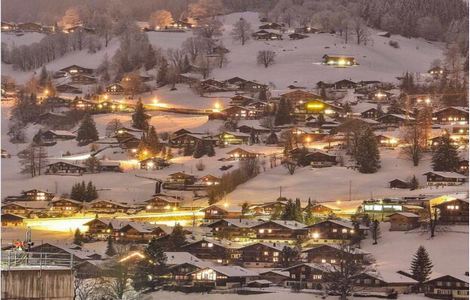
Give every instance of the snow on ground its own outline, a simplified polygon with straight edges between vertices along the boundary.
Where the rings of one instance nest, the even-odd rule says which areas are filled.
[[[262,202],[271,201],[279,196],[279,187],[282,186],[282,196],[289,198],[300,198],[304,201],[310,198],[319,202],[341,200],[349,200],[349,185],[351,181],[351,199],[366,199],[372,197],[377,197],[442,193],[456,191],[467,191],[467,185],[436,189],[424,188],[413,191],[388,188],[388,182],[396,178],[403,179],[416,175],[421,185],[426,185],[425,177],[421,175],[430,170],[430,157],[426,156],[417,167],[413,167],[410,161],[400,156],[399,150],[381,150],[381,169],[375,174],[363,174],[353,170],[338,166],[314,169],[307,167],[297,169],[294,175],[289,175],[287,169],[281,166],[269,170],[237,188],[236,190],[227,196],[234,202]]]
[[[377,269],[382,273],[389,273],[401,270],[405,271],[409,271],[410,263],[413,256],[419,246],[424,246],[428,252],[434,266],[432,277],[446,274],[463,276],[468,269],[469,262],[468,251],[469,238],[468,233],[468,226],[450,226],[446,228],[447,232],[437,232],[436,236],[432,239],[429,238],[430,234],[417,231],[402,232],[398,231],[389,231],[389,223],[382,223],[381,228],[381,237],[376,245],[372,245],[372,239],[367,239],[362,242],[362,248],[370,253],[375,257]]]
[[[1,35],[1,42],[4,43],[10,47],[16,46],[17,47],[24,45],[29,45],[38,42],[44,37],[46,36],[46,35],[42,33],[32,32],[26,32],[22,35],[19,36],[14,33],[6,32],[2,32]]]

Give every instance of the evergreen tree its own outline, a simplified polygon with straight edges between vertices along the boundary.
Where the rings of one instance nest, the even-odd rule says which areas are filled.
[[[250,211],[249,207],[249,203],[248,202],[244,202],[242,205],[241,213],[243,217],[244,216],[248,215],[248,214]]]
[[[430,278],[430,273],[431,275],[433,265],[426,249],[422,246],[420,246],[414,256],[412,260],[410,270],[411,268],[412,274],[414,279],[417,280],[420,286],[426,281]]]
[[[373,244],[376,245],[378,240],[380,237],[381,236],[380,231],[380,224],[378,220],[374,220],[371,225],[370,228],[371,233],[372,237],[373,241],[374,240]]]
[[[145,259],[140,260],[137,264],[132,283],[135,290],[140,291],[154,291],[165,283],[165,276],[169,272],[166,263],[167,258],[160,242],[155,238],[153,238],[144,250]]]
[[[164,58],[163,58],[157,73],[157,77],[156,81],[159,86],[163,86],[167,84],[168,82],[168,63],[166,59]]]
[[[216,153],[215,152],[214,145],[211,143],[207,143],[206,148],[206,153],[208,157],[212,157],[215,156]]]
[[[82,245],[84,240],[83,236],[79,228],[78,227],[75,231],[74,236],[73,243],[77,245]]]
[[[409,186],[410,184],[410,190],[415,190],[419,187],[419,183],[418,180],[414,174],[410,181]]]
[[[146,137],[146,143],[150,151],[154,154],[158,153],[161,149],[161,146],[158,135],[157,134],[154,126],[150,126]]]
[[[305,212],[304,222],[305,224],[310,225],[314,224],[315,222],[315,217],[314,219],[312,208],[313,210],[313,205],[310,198],[308,199],[308,203],[305,209],[306,213]]]
[[[107,246],[105,254],[110,257],[115,256],[117,253],[114,247],[114,243],[113,239],[111,235],[109,235],[107,239]]]
[[[267,90],[265,89],[261,89],[260,93],[259,91],[258,99],[261,101],[263,101],[263,102],[268,100],[267,94]]]
[[[84,161],[84,165],[87,167],[89,172],[92,173],[98,172],[101,164],[99,160],[99,159],[94,156],[92,156],[90,157]]]
[[[96,128],[96,125],[93,119],[90,114],[86,114],[83,119],[78,129],[77,134],[77,138],[76,138],[80,145],[86,145],[90,143],[99,139],[98,132]]]
[[[200,158],[206,154],[205,147],[204,148],[204,143],[202,141],[198,141],[196,144],[195,149],[193,155],[194,158]]]
[[[265,143],[268,145],[277,144],[279,143],[278,138],[275,132],[273,130],[266,139]]]
[[[283,220],[295,220],[296,208],[296,206],[294,202],[290,199],[289,199],[286,204],[280,218]]]
[[[303,222],[303,216],[302,211],[301,202],[299,198],[296,198],[295,202],[294,219],[294,220],[299,222]]]
[[[148,127],[148,122],[149,116],[145,113],[145,109],[141,99],[139,99],[136,105],[135,111],[132,115],[132,126],[135,128],[142,130],[146,130]]]
[[[387,113],[392,114],[402,114],[402,111],[400,106],[397,100],[395,99],[393,99],[390,101],[390,105],[387,110]]]
[[[49,77],[47,70],[45,65],[43,65],[41,69],[41,70],[38,82],[39,85],[44,87],[46,84],[46,82]]]
[[[96,188],[91,181],[89,181],[86,188],[85,196],[85,200],[89,202],[97,198],[98,196],[96,189]]]
[[[180,250],[182,246],[186,244],[186,239],[183,227],[178,223],[177,223],[174,227],[168,238],[168,250],[166,251],[178,251]]]
[[[400,88],[406,93],[410,93],[414,92],[415,88],[414,79],[413,75],[408,72],[406,72],[403,77],[402,80]]]
[[[370,128],[366,128],[359,138],[357,148],[356,160],[359,166],[359,171],[362,173],[375,173],[380,167],[380,155],[377,143],[377,139]]]
[[[257,139],[255,131],[252,126],[250,133],[250,136],[249,141],[250,145],[251,145],[255,144]]]
[[[452,143],[452,141],[449,135],[445,135],[441,137],[439,144],[436,149],[433,155],[432,160],[433,171],[444,171],[453,172],[457,170],[459,165],[459,158],[458,154],[457,149]]]
[[[285,99],[281,99],[277,110],[276,113],[274,122],[276,126],[287,124],[290,124],[292,121],[290,113],[290,108],[288,103]]]

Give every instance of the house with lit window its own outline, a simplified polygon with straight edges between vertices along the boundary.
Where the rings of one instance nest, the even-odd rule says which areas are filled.
[[[454,172],[432,171],[422,174],[425,175],[427,181],[427,185],[449,185],[447,186],[456,185],[462,185],[467,179],[467,177],[461,174]]]
[[[199,240],[193,241],[189,241],[189,243],[181,247],[181,250],[188,252],[192,254],[201,259],[208,260],[222,264],[227,264],[233,261],[239,257],[237,248],[228,244],[208,238],[204,238]]]
[[[163,184],[163,187],[167,189],[185,189],[186,187],[194,185],[197,179],[194,175],[191,175],[184,172],[177,172],[175,173],[169,174],[167,178]]]
[[[350,256],[356,261],[360,261],[363,262],[370,253],[361,249],[350,246],[343,246],[335,244],[323,244],[321,245],[315,245],[314,247],[306,249],[302,251],[306,256],[306,260],[308,263],[329,264],[335,265],[340,263],[340,259]]]
[[[354,235],[358,234],[353,223],[348,221],[330,219],[306,227],[308,230],[308,235],[313,243],[332,242],[340,242],[344,240],[350,240]],[[359,229],[363,235],[367,234],[368,227],[361,225],[360,224]]]
[[[84,173],[88,170],[87,169],[86,167],[80,164],[74,162],[58,161],[59,162],[52,163],[47,165],[46,167],[45,174],[52,175],[60,174],[61,175],[79,175]]]
[[[125,90],[123,86],[121,84],[117,83],[115,83],[108,85],[106,88],[106,92],[112,95],[120,95],[124,94]]]
[[[301,263],[282,270],[289,272],[289,279],[284,282],[285,287],[311,288],[309,289],[323,289],[324,284],[325,274],[329,271],[328,265],[323,264],[311,263]]]
[[[432,206],[438,210],[438,217],[440,222],[446,224],[469,224],[469,203],[468,199],[456,199],[454,200],[447,201],[434,206]]]
[[[201,211],[205,213],[204,219],[208,220],[217,219],[226,219],[237,218],[241,216],[241,207],[236,205],[232,205],[226,202],[221,201],[220,203],[213,204],[205,208],[201,209]]]
[[[236,219],[222,219],[216,220],[206,226],[210,228],[213,235],[214,236],[230,240],[239,241],[251,239],[256,237],[255,230],[252,228],[255,226],[261,224],[261,221],[250,219],[245,219],[240,218]]]
[[[21,195],[17,196],[8,196],[4,198],[4,202],[15,201],[49,201],[53,199],[55,195],[52,193],[43,190],[35,189],[25,191],[21,192]]]
[[[172,228],[164,225],[158,225],[152,224],[145,222],[129,222],[114,233],[114,237],[116,241],[125,242],[142,243],[146,244],[154,238],[157,238],[165,236],[171,233]]]
[[[323,98],[321,96],[309,91],[297,89],[297,90],[292,91],[281,94],[280,95],[280,99],[283,100],[287,101],[291,107],[294,107],[300,104],[303,104],[309,101],[319,99],[317,100],[321,100]]]
[[[213,266],[200,270],[196,271],[190,274],[194,285],[202,285],[219,288],[223,287],[228,288],[233,288],[245,286],[249,282],[260,277],[257,272],[237,266]]]
[[[286,205],[286,201],[274,201],[272,202],[268,202],[257,204],[254,205],[250,207],[250,211],[252,211],[255,216],[269,216],[273,214],[274,212],[278,211],[280,212]]]
[[[390,224],[390,231],[406,231],[414,229],[419,227],[420,226],[419,219],[420,221],[420,216],[414,213],[408,212],[397,212],[388,216],[388,217]]]
[[[83,202],[74,200],[72,199],[60,198],[58,199],[52,200],[50,206],[50,213],[56,215],[72,215],[80,211],[82,211],[81,210],[83,206]]]
[[[437,299],[469,299],[469,282],[468,275],[465,275],[444,275],[434,276],[429,280],[424,283],[424,295],[427,297]]]
[[[94,213],[108,214],[121,213],[126,213],[130,210],[132,210],[131,206],[125,203],[118,202],[110,200],[105,200],[97,199],[88,203],[87,207],[86,208],[87,212]]]
[[[274,243],[256,242],[256,243],[249,245],[243,247],[239,249],[241,255],[240,258],[240,263],[245,267],[259,268],[263,268],[279,266],[282,261],[282,251],[285,245],[284,244]]]
[[[306,102],[298,104],[294,109],[294,114],[295,118],[299,121],[304,121],[308,118],[312,116],[317,116],[322,115],[325,117],[330,117],[343,116],[344,112],[343,108],[326,102],[318,99],[316,100],[310,100]]]
[[[443,75],[445,71],[444,68],[437,66],[435,67],[434,67],[428,70],[427,73],[435,77],[438,77]]]
[[[38,215],[47,213],[48,209],[49,209],[50,201],[39,201],[35,200],[33,201],[15,201],[4,203],[1,208],[2,214],[13,214],[22,216],[27,217],[37,216]]]
[[[469,117],[469,111],[467,107],[462,107],[453,106],[449,107],[446,107],[433,112],[433,121],[439,124],[444,124],[456,125],[454,124],[463,125],[468,125]]]
[[[339,67],[348,67],[353,66],[358,64],[354,56],[340,55],[333,55],[325,54],[322,58],[322,63],[330,66]]]
[[[383,272],[377,273],[379,272],[368,271],[357,275],[354,277],[355,285],[360,289],[370,292],[384,292],[393,295],[393,292],[402,294],[407,293],[414,291],[417,284],[417,281],[409,277],[399,273],[391,271]]]
[[[89,68],[82,67],[77,65],[73,65],[66,67],[59,70],[59,72],[62,72],[66,74],[67,75],[71,76],[79,74],[90,75],[92,75],[94,71],[93,69]]]
[[[377,121],[386,126],[391,127],[400,127],[414,122],[415,120],[413,117],[401,114],[387,114],[378,118]]]
[[[97,81],[96,77],[91,76],[83,74],[75,74],[77,75],[72,75],[71,79],[71,83],[73,84],[84,85],[89,85],[97,83]]]
[[[226,153],[230,159],[235,160],[241,160],[252,159],[256,158],[261,155],[258,153],[253,152],[240,148],[236,148]]]
[[[239,132],[224,131],[218,135],[219,140],[219,144],[228,145],[235,145],[248,144],[249,138],[250,138],[250,134]]]
[[[173,281],[179,284],[186,284],[190,283],[191,279],[190,274],[197,271],[210,267],[214,265],[214,263],[200,259],[193,255],[187,252],[165,252],[167,259],[166,264],[168,267]]]
[[[208,187],[220,184],[222,178],[209,174],[206,175],[198,179],[198,183],[203,184],[201,185],[206,186]]]
[[[252,227],[256,231],[256,239],[263,242],[293,242],[300,238],[306,237],[308,232],[305,224],[296,221],[278,220],[271,220]]]

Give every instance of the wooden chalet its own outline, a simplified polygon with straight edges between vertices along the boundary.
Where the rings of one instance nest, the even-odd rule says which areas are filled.
[[[307,236],[308,231],[305,225],[299,222],[293,221],[275,220],[271,220],[252,227],[256,231],[256,239],[261,241],[274,242],[291,242],[296,240]]]
[[[253,33],[252,36],[255,40],[282,40],[282,34],[265,30],[260,30]]]
[[[279,286],[283,286],[285,281],[290,279],[289,278],[289,272],[275,269],[267,269],[269,270],[265,271],[259,273],[260,279],[268,280],[269,281],[275,285]]]
[[[77,98],[72,101],[72,108],[79,110],[85,110],[87,111],[92,110],[96,110],[98,107],[98,103],[94,101]]]
[[[323,290],[325,272],[326,274],[329,269],[323,264],[311,263],[301,263],[282,270],[289,272],[289,279],[284,282],[286,287],[306,288]]]
[[[57,86],[56,87],[56,91],[60,93],[81,94],[82,92],[82,90],[81,89],[69,84],[61,84]]]
[[[229,103],[230,106],[244,106],[254,101],[256,101],[254,98],[246,96],[240,95],[236,95],[232,97]]]
[[[86,250],[75,244],[49,243],[44,243],[39,245],[34,245],[30,250],[31,252],[42,253],[47,253],[47,257],[51,259],[55,258],[61,260],[67,257],[71,256],[73,261],[75,265],[84,261],[91,260],[101,260],[103,256],[91,250]]]
[[[325,64],[337,67],[346,67],[353,66],[358,64],[353,56],[335,55],[330,55],[326,54],[322,57],[323,61],[322,60],[323,64]]]
[[[264,24],[259,26],[259,29],[264,30],[282,30],[285,26],[282,24],[271,22],[270,23]]]
[[[58,140],[71,140],[76,138],[76,135],[73,133],[69,131],[63,130],[49,130],[45,132],[42,135],[43,140],[55,141]]]
[[[71,83],[73,84],[84,85],[89,85],[97,83],[97,81],[96,77],[86,75],[82,74],[75,74],[77,75],[72,75],[71,79]]]
[[[446,224],[469,224],[469,204],[468,199],[456,199],[454,200],[450,200],[434,206],[438,210],[439,214],[439,222]]]
[[[160,193],[160,194],[155,195],[150,199],[145,201],[146,205],[146,209],[145,207],[146,212],[166,212],[174,210],[177,210],[180,206],[182,199],[179,198],[175,196],[172,196]]]
[[[50,201],[14,201],[12,202],[8,202],[3,204],[1,208],[2,214],[12,214],[27,217],[36,215],[45,214],[49,208]]]
[[[210,239],[203,238],[203,239],[191,242],[181,247],[181,250],[188,252],[192,254],[201,259],[208,260],[224,264],[230,263],[236,257],[232,256],[236,253],[236,248],[231,248],[230,246],[214,240]]]
[[[282,211],[286,205],[286,201],[274,201],[272,202],[267,202],[251,206],[250,209],[256,217],[257,216],[269,216],[276,212]]]
[[[322,99],[322,97],[318,95],[308,91],[297,89],[298,90],[291,91],[280,95],[280,99],[287,101],[291,107],[294,107],[300,104],[302,104],[312,100],[321,99]]]
[[[240,263],[245,267],[261,268],[274,267],[279,265],[283,260],[282,255],[282,251],[284,246],[279,244],[273,243],[268,243],[258,242],[253,244],[245,246],[239,249],[241,255],[240,258]]]
[[[53,200],[51,201],[50,208],[50,214],[65,215],[72,215],[82,210],[83,206],[83,202],[74,200],[73,199],[59,198],[60,199]]]
[[[180,186],[194,185],[196,181],[196,177],[193,175],[187,174],[184,172],[177,172],[175,173],[169,174],[165,182],[164,183],[164,187],[166,187],[170,185],[182,185]]]
[[[98,167],[98,171],[101,172],[123,172],[120,161],[116,160],[117,161],[111,160],[100,160],[100,163]]]
[[[304,34],[293,32],[295,33],[292,33],[288,35],[291,40],[297,40],[304,39],[308,37],[309,36]]]
[[[357,84],[357,83],[350,80],[344,79],[337,81],[333,84],[334,89],[352,89],[356,88]]]
[[[433,76],[437,77],[442,76],[445,72],[444,68],[437,66],[435,67],[434,67],[428,70],[427,73]]]
[[[229,205],[228,203],[224,203],[218,204],[216,203],[200,210],[205,213],[204,219],[209,220],[220,219],[224,219],[239,218],[241,215],[241,207],[237,206]]]
[[[384,147],[393,148],[399,145],[400,141],[398,138],[384,134],[377,134],[376,137],[379,146]]]
[[[206,226],[212,229],[211,230],[212,234],[217,237],[237,241],[241,241],[256,237],[254,228],[252,227],[261,223],[261,222],[256,220],[246,219],[238,218],[240,219],[220,219],[212,222]]]
[[[193,284],[201,286],[220,287],[233,288],[245,286],[249,282],[259,277],[257,272],[240,267],[230,265],[232,266],[214,266],[206,268],[190,273]]]
[[[410,187],[410,183],[406,181],[399,179],[398,180],[397,178],[390,181],[389,180],[389,184],[390,188],[407,189],[411,188]]]
[[[335,265],[340,264],[341,259],[343,259],[349,256],[354,260],[364,262],[365,258],[369,253],[363,250],[349,246],[343,246],[335,244],[325,244],[321,245],[318,245],[308,249],[301,251],[306,254],[306,260],[308,263],[329,264]]]
[[[294,29],[294,31],[295,33],[306,34],[318,33],[320,29],[309,26],[302,26],[304,27],[299,27]]]
[[[121,84],[117,83],[115,83],[108,85],[106,88],[106,92],[112,95],[120,95],[124,94],[125,90],[123,86]]]
[[[241,125],[237,127],[238,131],[242,133],[251,134],[252,132],[257,135],[267,134],[271,133],[271,129],[258,125],[252,125],[254,126],[246,125]]]
[[[313,167],[316,168],[329,167],[333,166],[337,164],[337,159],[336,155],[328,153],[319,150],[315,150],[312,152],[310,152],[304,156],[304,161],[309,164]]]
[[[10,196],[5,198],[4,201],[7,202],[12,200],[17,201],[50,201],[54,198],[55,194],[47,191],[36,189],[30,189],[32,190],[22,191],[20,196]]]
[[[427,297],[437,299],[449,299],[447,300],[456,299],[469,299],[469,284],[468,275],[453,276],[451,275],[445,275],[432,278],[424,283],[424,295]]]
[[[83,67],[76,65],[73,65],[69,66],[59,70],[59,71],[71,76],[79,74],[88,75],[92,75],[94,71],[93,69]]]
[[[100,240],[104,240],[108,238],[108,236],[115,236],[122,227],[128,224],[128,221],[124,220],[114,219],[96,218],[84,224],[88,229],[86,232],[86,236],[90,238]]]
[[[217,141],[216,139],[213,139],[205,134],[195,133],[184,133],[177,136],[175,136],[170,138],[170,144],[174,147],[182,148],[183,147],[193,147],[199,142],[206,144],[211,144],[215,145]]]
[[[198,180],[202,185],[207,186],[212,186],[220,184],[221,180],[221,178],[215,176],[210,174],[208,174],[204,176],[198,179],[200,180]]]
[[[149,242],[154,238],[157,238],[165,236],[171,233],[171,228],[163,225],[159,226],[152,224],[144,222],[129,222],[118,230],[115,234],[115,240],[122,242],[132,242],[143,243],[147,244]]]
[[[16,30],[26,32],[42,32],[43,30],[43,26],[40,24],[32,22],[28,22],[24,23],[18,23],[16,26]]]
[[[355,276],[355,285],[357,285],[359,290],[361,289],[367,292],[374,292],[387,293],[390,298],[397,294],[409,293],[415,290],[415,286],[417,285],[417,281],[409,277],[402,274],[392,272],[384,273],[368,272],[364,272],[360,274]]]
[[[250,136],[250,135],[245,133],[239,132],[223,131],[225,132],[221,132],[218,136],[219,140],[219,144],[228,145],[236,145],[247,144],[249,140]]]
[[[376,120],[386,126],[393,127],[400,127],[414,122],[415,120],[413,117],[405,115],[399,114],[387,114],[385,115],[380,117]]]
[[[190,21],[186,18],[185,18],[181,20],[177,20],[172,23],[171,24],[170,26],[180,29],[191,29],[193,26],[193,24],[189,22]]]
[[[409,212],[398,212],[392,214],[388,216],[390,224],[390,231],[406,231],[414,229],[419,227],[420,226],[419,219],[420,219],[419,215]]]
[[[140,167],[141,169],[150,170],[159,170],[169,166],[170,165],[167,160],[157,157],[152,157],[154,158],[149,158],[139,161]]]
[[[220,112],[227,118],[238,119],[251,119],[256,117],[257,116],[257,112],[256,110],[241,106],[231,106],[229,107],[224,109]]]
[[[235,76],[237,77],[233,77],[224,81],[226,84],[231,85],[238,86],[236,87],[241,88],[242,85],[248,81],[248,80]]]
[[[86,208],[87,212],[94,213],[106,214],[125,213],[126,213],[133,208],[132,207],[124,203],[117,202],[109,200],[103,200],[98,199],[91,201]]]
[[[43,105],[52,110],[56,108],[69,108],[71,104],[71,100],[66,98],[58,97],[47,97],[42,103]]]
[[[422,174],[425,175],[427,180],[427,185],[462,185],[467,179],[467,177],[461,174],[454,172],[447,172],[432,171]]]
[[[294,114],[295,118],[299,121],[305,121],[308,117],[313,116],[319,116],[319,115],[335,117],[336,116],[343,116],[343,108],[323,101],[318,99],[314,100],[310,100],[306,102],[298,104],[294,109]]]
[[[23,225],[23,219],[26,217],[10,213],[2,213],[1,218],[0,216],[1,222],[1,226],[4,227],[9,227],[14,226],[14,227]]]
[[[467,107],[459,107],[454,106],[448,107],[433,112],[433,121],[437,123],[446,125],[448,124],[452,125],[457,124],[464,125],[469,123],[469,111]]]
[[[358,234],[362,233],[363,235],[367,235],[368,228],[361,225],[359,227],[360,232],[356,232],[355,226],[351,222],[331,219],[324,221],[306,227],[309,232],[309,236],[313,241],[317,243],[321,241],[328,242],[334,242],[338,241],[349,240]]]
[[[65,124],[69,122],[69,118],[67,115],[60,113],[50,112],[40,114],[36,121],[36,124],[39,124],[52,127],[57,125],[58,124]]]
[[[237,160],[241,160],[252,159],[256,158],[261,155],[258,153],[252,152],[241,148],[237,148],[227,152],[227,154],[230,159]]]
[[[68,162],[62,161],[60,161],[47,165],[45,173],[49,175],[81,175],[87,171],[86,167],[83,166],[75,163]]]

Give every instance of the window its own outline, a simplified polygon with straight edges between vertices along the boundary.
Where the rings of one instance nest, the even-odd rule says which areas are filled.
[[[326,263],[326,259],[322,259],[321,261],[322,263]]]
[[[279,255],[279,252],[273,252],[273,256],[276,257],[280,256]]]
[[[264,229],[259,229],[259,233],[262,233],[260,234],[264,233]]]
[[[333,227],[332,232],[336,233],[338,231],[336,230],[338,229],[334,228]]]
[[[343,228],[342,231],[342,233],[347,233],[348,230],[345,228]]]
[[[272,229],[268,229],[268,233],[272,233]]]
[[[213,246],[213,243],[209,243],[206,245],[210,248],[214,247]]]
[[[336,263],[336,260],[335,259],[331,259],[330,261],[332,264]]]
[[[203,243],[200,245],[204,248],[207,247],[207,243]]]
[[[269,252],[268,251],[264,251],[263,255],[268,256],[269,254]]]
[[[322,275],[320,274],[313,274],[312,277],[313,280],[321,280],[322,279]]]

